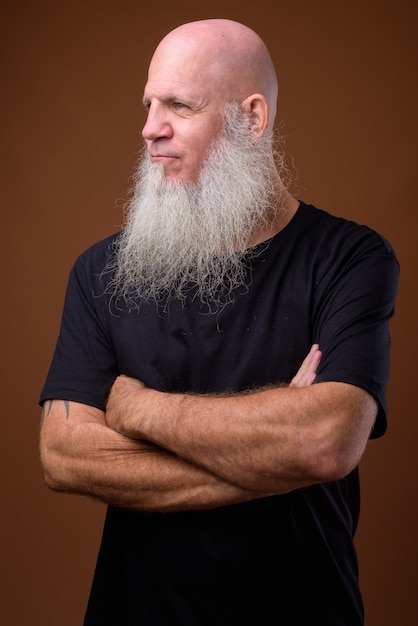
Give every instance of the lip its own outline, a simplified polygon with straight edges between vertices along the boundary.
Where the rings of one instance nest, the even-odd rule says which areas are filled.
[[[163,161],[174,160],[178,158],[176,156],[168,154],[169,155],[161,154],[150,154],[150,157],[152,161]]]

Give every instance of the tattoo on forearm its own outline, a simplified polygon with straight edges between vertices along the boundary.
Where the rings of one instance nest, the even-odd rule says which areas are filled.
[[[49,400],[48,403],[45,403],[42,408],[41,417],[41,429],[44,422],[45,417],[50,414],[54,400]],[[70,411],[70,404],[68,400],[63,400],[64,405],[65,407],[66,417],[67,421],[69,419]]]

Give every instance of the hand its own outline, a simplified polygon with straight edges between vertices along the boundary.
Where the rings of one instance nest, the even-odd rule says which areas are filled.
[[[319,344],[313,344],[310,351],[304,360],[298,371],[292,380],[289,386],[292,387],[301,387],[310,386],[315,380],[318,366],[322,357],[322,353],[319,348]]]
[[[107,425],[114,430],[122,434],[128,435],[130,430],[129,424],[132,417],[138,417],[140,404],[138,401],[138,395],[147,388],[141,381],[124,375],[120,375],[115,380],[112,386],[107,403],[105,416]]]

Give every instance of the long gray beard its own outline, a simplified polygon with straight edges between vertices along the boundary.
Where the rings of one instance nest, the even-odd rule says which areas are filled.
[[[214,307],[229,302],[235,289],[250,281],[249,262],[256,249],[249,249],[249,243],[254,233],[268,223],[278,204],[277,191],[278,180],[277,173],[273,176],[271,140],[263,138],[255,142],[244,126],[238,108],[233,106],[226,115],[225,134],[211,147],[198,183],[189,183],[166,178],[162,166],[151,162],[146,150],[142,156],[136,173],[134,193],[127,209],[126,227],[117,241],[113,256],[105,270],[114,273],[106,291],[117,299],[122,298],[129,307],[137,307],[140,300],[165,302],[172,298],[184,299],[189,294]]]

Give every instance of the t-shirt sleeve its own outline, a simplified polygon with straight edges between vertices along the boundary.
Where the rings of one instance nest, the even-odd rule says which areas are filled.
[[[399,267],[396,257],[389,243],[375,232],[365,228],[359,230],[351,245],[343,252],[335,253],[335,263],[330,270],[331,276],[324,276],[318,285],[319,296],[317,300],[318,311],[317,322],[314,335],[323,352],[323,357],[318,370],[318,381],[335,381],[349,383],[363,388],[375,397],[379,405],[379,412],[371,437],[381,436],[386,431],[387,421],[386,393],[390,370],[390,352],[391,342],[389,322],[393,315],[398,283]]]
[[[105,297],[95,293],[95,282],[98,276],[91,263],[90,255],[85,253],[76,262],[70,273],[65,300],[60,332],[47,378],[40,397],[41,404],[48,399],[56,398],[74,401],[94,406],[103,410],[111,385],[118,374],[116,361],[110,334],[106,328],[106,306]]]

